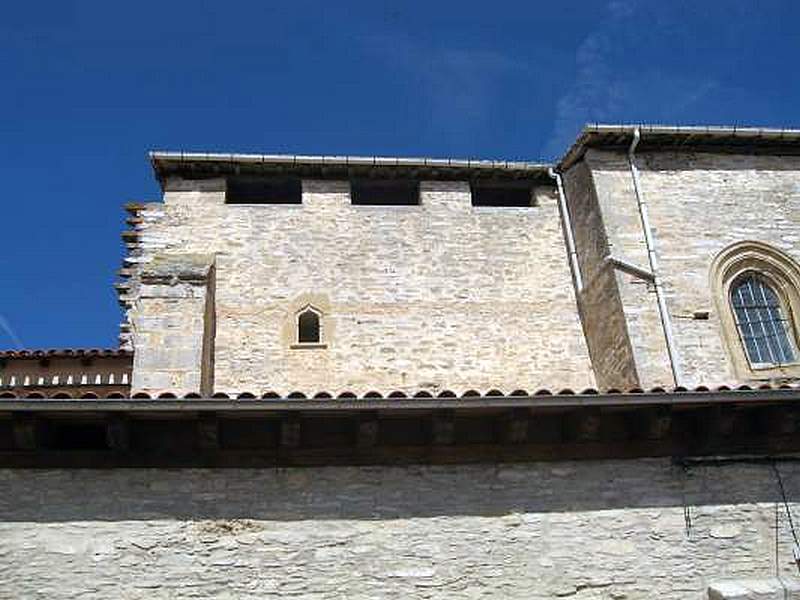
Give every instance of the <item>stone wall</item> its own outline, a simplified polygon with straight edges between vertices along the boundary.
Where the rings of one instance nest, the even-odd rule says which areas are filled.
[[[580,294],[580,312],[598,387],[604,391],[612,389],[629,390],[640,385],[627,328],[626,315],[618,292],[622,278],[608,262],[602,268],[594,272],[594,277],[588,281]]]
[[[798,574],[792,558],[791,535],[772,466],[732,464],[681,469],[664,460],[639,460],[397,468],[371,468],[179,470],[0,470],[0,598],[443,598],[705,599],[709,585],[728,581]],[[779,466],[793,512],[800,493],[800,465],[784,463]]]
[[[213,374],[214,294],[213,255],[172,254],[160,256],[144,265],[138,277],[137,293],[131,313],[131,323],[135,346],[132,385],[134,392],[156,393],[163,390],[170,390],[179,393],[200,392],[207,395],[213,394]]]
[[[725,349],[710,287],[710,271],[713,259],[727,246],[739,241],[762,241],[786,252],[797,261],[800,255],[800,157],[744,156],[701,153],[639,152],[637,156],[643,195],[648,205],[667,303],[672,320],[685,386],[737,383],[737,377]],[[596,192],[611,254],[648,270],[647,254],[627,159],[624,153],[589,150],[585,157]],[[621,278],[619,290],[639,378],[644,387],[673,384],[653,287],[632,276]],[[710,311],[710,320],[700,320],[692,318],[696,311]]]
[[[640,385],[617,279],[621,277],[607,260],[611,253],[602,213],[591,171],[584,160],[574,166],[564,175],[565,193],[573,227],[573,233],[583,285],[582,291],[577,295],[580,316],[597,384],[602,389],[629,389]]]
[[[224,180],[167,181],[164,203],[144,206],[137,227],[139,253],[133,260],[139,268],[157,258],[180,254],[212,254],[215,262],[214,388],[223,392],[351,392],[452,389],[457,392],[571,387],[581,389],[594,384],[575,303],[553,189],[537,189],[538,206],[526,208],[472,207],[468,182],[422,182],[420,206],[352,206],[347,181],[303,181],[303,205],[225,205]],[[295,319],[298,311],[310,304],[322,312],[323,347],[296,347]],[[137,282],[131,285],[130,322],[137,323]],[[139,359],[143,345],[133,330],[138,370],[149,369]]]
[[[225,205],[225,180],[166,181],[164,203],[144,206],[137,221],[135,268],[175,255],[210,254],[215,265],[214,310],[204,319],[214,331],[205,347],[206,385],[223,392],[365,392],[453,388],[455,392],[549,388],[672,386],[673,380],[653,284],[609,264],[610,256],[648,271],[650,267],[626,153],[592,149],[564,175],[585,288],[577,311],[553,190],[537,189],[538,206],[527,208],[473,208],[467,182],[422,182],[420,206],[352,206],[346,181],[303,181],[303,205]],[[763,373],[736,373],[724,344],[710,284],[711,261],[726,247],[738,241],[763,241],[800,261],[800,158],[641,151],[637,156],[644,199],[648,204],[665,296],[677,343],[678,364],[683,386],[731,384],[773,376]],[[308,304],[322,312],[323,347],[296,345],[296,314]],[[131,324],[142,317],[141,289],[134,275],[129,295]],[[175,387],[180,377],[161,373],[148,391]],[[147,378],[145,363],[170,368],[161,357],[137,359],[137,369]],[[140,328],[131,333],[139,357],[147,343]]]

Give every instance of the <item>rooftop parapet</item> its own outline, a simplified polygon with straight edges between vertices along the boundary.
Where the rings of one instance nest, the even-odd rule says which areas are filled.
[[[520,179],[535,181],[551,184],[547,169],[552,165],[537,162],[492,160],[378,157],[209,153],[155,151],[150,153],[150,160],[158,180],[163,184],[167,177],[206,178],[246,174],[287,175],[321,179],[347,179],[357,177],[407,178],[431,180]]]

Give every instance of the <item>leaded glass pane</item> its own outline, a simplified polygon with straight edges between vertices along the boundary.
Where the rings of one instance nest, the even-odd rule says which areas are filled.
[[[731,300],[738,328],[750,362],[757,365],[774,365],[795,362],[795,349],[790,338],[790,327],[776,293],[764,280],[754,275],[749,275],[737,282],[731,289]]]

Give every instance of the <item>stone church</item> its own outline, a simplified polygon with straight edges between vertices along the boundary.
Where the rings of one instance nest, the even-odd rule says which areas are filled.
[[[0,598],[450,598],[687,599],[800,598],[800,511],[800,168],[800,131],[780,129],[588,125],[556,164],[444,159],[153,152],[149,157],[164,195],[160,202],[128,203],[127,251],[116,286],[125,315],[118,349],[0,350]]]

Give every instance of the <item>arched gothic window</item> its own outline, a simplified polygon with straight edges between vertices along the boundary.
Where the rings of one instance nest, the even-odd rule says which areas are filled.
[[[798,316],[800,312],[800,266],[792,256],[770,245],[756,241],[743,241],[729,246],[719,253],[712,264],[710,281],[722,335],[735,374],[743,380],[800,377],[800,349],[798,345]]]
[[[322,342],[321,332],[320,314],[310,306],[304,309],[298,314],[297,321],[297,342],[301,344],[318,344]]]
[[[730,288],[730,301],[734,312],[737,328],[751,365],[756,366],[772,366],[795,363],[796,358],[795,345],[792,340],[792,326],[787,314],[788,310],[783,304],[778,294],[766,279],[753,272],[749,272],[738,278]]]

